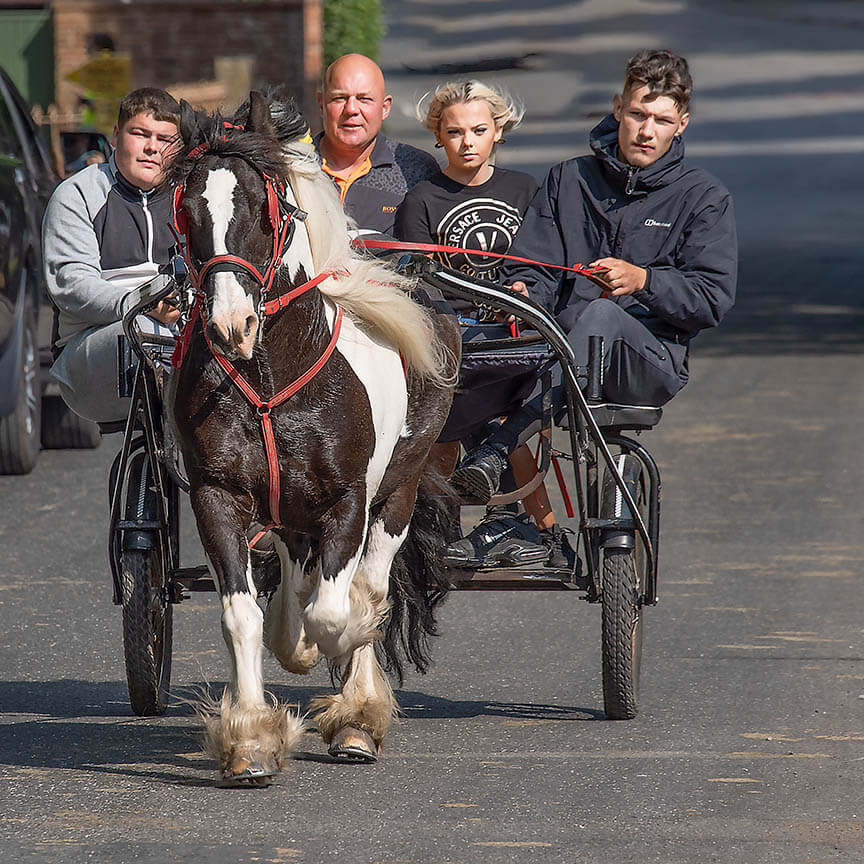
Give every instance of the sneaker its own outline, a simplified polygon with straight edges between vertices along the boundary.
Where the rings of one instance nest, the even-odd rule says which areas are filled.
[[[546,563],[548,567],[557,569],[566,570],[572,569],[576,554],[569,542],[566,531],[558,523],[540,532],[541,541],[547,550],[548,556]]]
[[[491,445],[483,444],[467,453],[460,465],[452,475],[451,482],[465,503],[478,504],[486,504],[499,489],[501,477],[507,467],[507,456]]]
[[[491,512],[464,538],[447,546],[444,551],[443,560],[446,565],[455,567],[514,566],[542,563],[548,558],[549,552],[542,542],[538,530],[525,514],[517,516],[507,511],[496,510]]]

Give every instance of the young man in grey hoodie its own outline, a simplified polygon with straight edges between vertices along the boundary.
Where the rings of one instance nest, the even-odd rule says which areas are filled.
[[[130,93],[122,100],[113,138],[114,153],[107,163],[92,165],[71,176],[56,188],[48,205],[43,224],[43,247],[48,290],[55,307],[55,349],[61,349],[51,369],[66,403],[80,416],[103,423],[125,419],[129,400],[118,397],[118,337],[122,332],[123,301],[129,291],[157,275],[159,265],[168,261],[174,240],[169,228],[172,215],[172,197],[165,181],[166,171],[179,143],[179,104],[168,92],[155,88],[141,88]],[[164,301],[146,316],[139,316],[139,325],[148,332],[174,335],[179,312]]]

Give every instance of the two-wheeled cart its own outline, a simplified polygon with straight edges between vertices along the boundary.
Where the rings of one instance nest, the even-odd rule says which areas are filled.
[[[523,324],[523,335],[465,345],[466,358],[475,353],[529,356],[539,365],[560,367],[565,399],[554,433],[547,372],[544,426],[539,437],[538,476],[543,477],[552,466],[562,482],[570,524],[578,544],[572,566],[557,569],[543,565],[452,570],[454,590],[573,590],[601,607],[603,705],[609,719],[630,719],[638,712],[644,606],[656,604],[661,476],[648,450],[631,435],[654,427],[662,416],[659,408],[605,403],[602,396],[602,346],[596,344],[589,368],[577,368],[573,352],[553,318],[536,304],[506,288],[444,269],[424,258],[415,262],[418,278],[441,293],[516,316]],[[180,566],[180,492],[189,491],[164,416],[158,367],[150,358],[147,343],[164,341],[140,335],[134,324],[136,316],[146,312],[182,284],[182,273],[173,281],[157,280],[131,292],[122,324],[133,359],[126,388],[132,401],[121,448],[111,468],[110,485],[109,559],[114,583],[114,602],[122,606],[124,650],[131,705],[137,715],[164,713],[168,702],[172,645],[172,609],[193,591],[215,590],[207,565]],[[255,579],[262,595],[275,586]],[[571,509],[567,488],[572,490],[576,503]]]

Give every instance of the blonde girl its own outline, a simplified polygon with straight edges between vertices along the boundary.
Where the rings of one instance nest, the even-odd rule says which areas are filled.
[[[520,123],[524,111],[507,93],[475,80],[443,83],[435,90],[424,109],[425,96],[418,106],[418,118],[434,136],[437,148],[443,149],[447,162],[440,174],[422,182],[409,191],[397,214],[395,234],[401,240],[480,250],[483,254],[442,251],[434,254],[446,266],[471,276],[497,281],[501,265],[538,186],[530,175],[496,166],[495,155],[506,134]],[[543,485],[522,502],[536,523],[536,527],[509,512],[493,511],[466,537],[448,547],[447,556],[453,564],[547,564],[558,567],[570,566],[572,553],[556,522]],[[440,441],[461,440],[466,448],[479,441],[486,423],[508,410],[483,396],[491,388],[480,387],[457,397]],[[508,457],[518,487],[527,483],[536,472],[530,450],[524,445]],[[466,499],[485,504],[498,488],[479,488],[475,482],[461,483],[458,469],[452,480]],[[460,308],[465,339],[484,338],[481,327],[470,327],[484,317],[480,310]]]

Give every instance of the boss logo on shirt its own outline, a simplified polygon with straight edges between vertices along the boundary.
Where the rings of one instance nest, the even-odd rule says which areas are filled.
[[[648,227],[658,227],[671,228],[673,223],[667,222],[662,222],[649,218],[644,221],[644,225]]]

